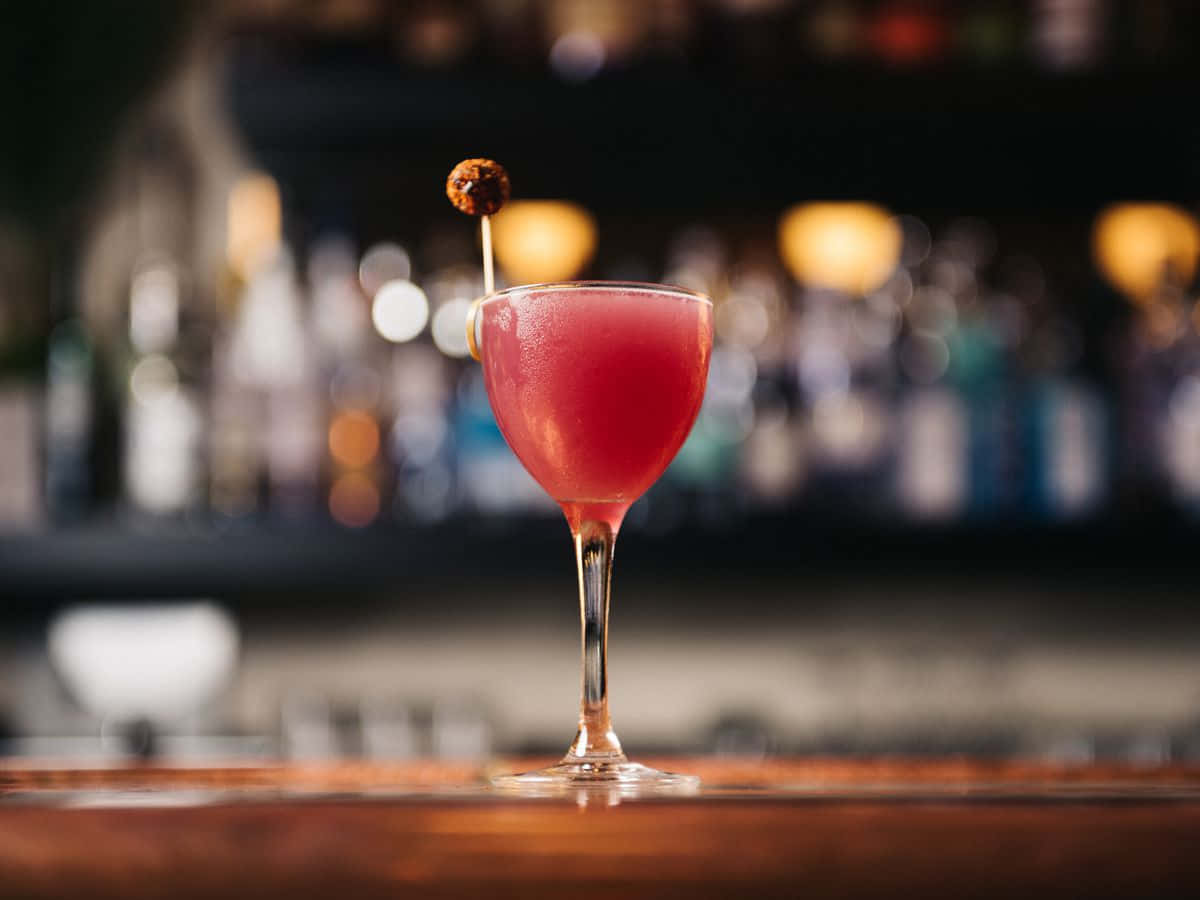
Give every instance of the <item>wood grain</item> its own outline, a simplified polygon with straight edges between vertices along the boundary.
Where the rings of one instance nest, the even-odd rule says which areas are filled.
[[[0,768],[0,898],[385,897],[934,897],[1199,895],[1200,773],[1194,768],[1059,767],[950,760],[936,762],[819,760],[740,761],[653,760],[700,775],[713,787],[742,785],[745,789],[691,799],[626,802],[614,806],[506,799],[471,789],[483,776],[479,767],[418,763],[382,766],[359,763],[222,769],[53,769],[15,764]],[[161,801],[187,790],[186,805],[119,806],[131,800]],[[1009,794],[969,796],[983,785],[1007,786]],[[106,804],[100,808],[63,805],[59,798]],[[1067,785],[1099,791],[1063,795]]]

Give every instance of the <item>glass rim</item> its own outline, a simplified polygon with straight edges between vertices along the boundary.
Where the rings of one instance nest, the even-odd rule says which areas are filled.
[[[496,299],[500,299],[520,292],[563,291],[587,289],[634,290],[676,296],[683,299],[703,302],[713,306],[713,300],[705,293],[672,284],[634,281],[580,280],[572,281],[561,281],[514,285],[488,294],[480,298],[481,305]]]

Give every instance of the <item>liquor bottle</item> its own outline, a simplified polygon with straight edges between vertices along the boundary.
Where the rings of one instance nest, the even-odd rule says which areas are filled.
[[[93,479],[91,459],[95,404],[93,343],[84,323],[72,314],[75,307],[75,272],[73,250],[60,251],[52,276],[51,301],[51,321],[57,321],[49,337],[47,347],[44,435],[44,473],[45,503],[51,519],[58,523],[77,522],[87,514],[91,506]]]
[[[138,228],[137,256],[129,283],[128,375],[124,414],[125,447],[123,472],[126,498],[137,511],[154,516],[182,515],[203,500],[202,438],[205,433],[209,322],[192,290],[189,265],[195,224],[195,167],[187,146],[178,130],[166,121],[152,120],[143,127],[137,146],[133,181],[135,194],[132,199]]]

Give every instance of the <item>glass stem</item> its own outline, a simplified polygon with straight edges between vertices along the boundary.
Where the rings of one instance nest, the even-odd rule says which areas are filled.
[[[574,536],[579,577],[582,633],[582,698],[578,733],[564,762],[578,763],[582,762],[611,763],[626,760],[620,744],[611,726],[607,693],[607,636],[610,582],[615,536],[612,526],[603,522],[589,520],[581,523]]]

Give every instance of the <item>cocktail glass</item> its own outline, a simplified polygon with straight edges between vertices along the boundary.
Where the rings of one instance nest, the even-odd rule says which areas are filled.
[[[578,568],[582,627],[582,697],[578,734],[560,763],[539,771],[493,778],[496,786],[534,791],[611,786],[647,791],[685,789],[699,785],[696,777],[658,771],[628,760],[611,725],[607,693],[606,658],[610,576],[615,538],[628,508],[659,478],[686,439],[703,400],[712,343],[712,304],[705,296],[678,288],[648,284],[605,282],[571,282],[514,287],[485,297],[474,310],[468,327],[482,362],[488,396],[499,427],[524,467],[561,506],[573,535]]]

